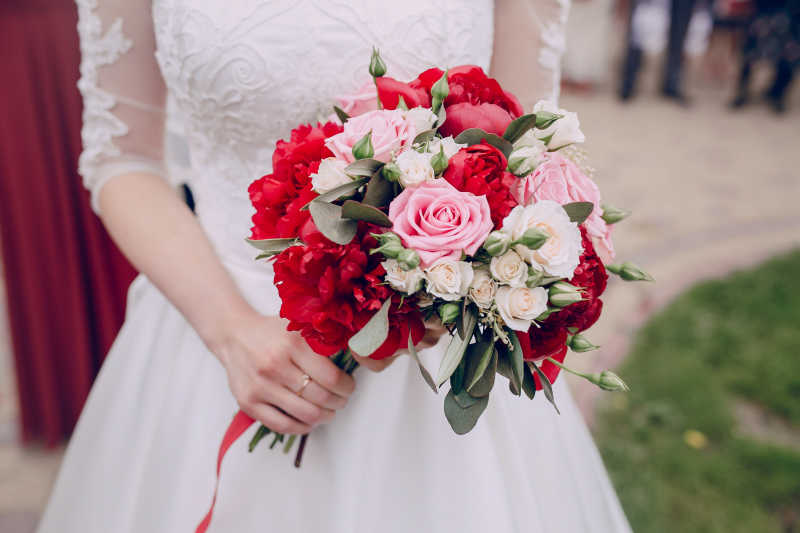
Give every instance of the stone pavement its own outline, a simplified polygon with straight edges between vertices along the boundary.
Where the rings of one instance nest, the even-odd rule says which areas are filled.
[[[587,336],[602,347],[599,351],[567,358],[571,366],[584,369],[614,368],[625,354],[633,331],[650,315],[686,287],[700,279],[722,275],[734,269],[754,264],[776,253],[800,245],[800,96],[796,89],[790,114],[781,118],[759,105],[734,115],[723,108],[727,92],[711,88],[693,90],[694,105],[686,110],[656,98],[644,88],[642,97],[625,106],[617,102],[607,89],[593,95],[564,94],[562,105],[579,113],[592,166],[598,169],[596,178],[608,203],[634,210],[634,215],[616,228],[615,237],[619,258],[637,262],[657,278],[656,284],[627,284],[614,280],[607,291],[605,314]],[[5,321],[0,320],[0,531],[7,533],[30,533],[44,504],[61,455],[34,448],[22,450],[15,444],[13,394]],[[574,393],[590,423],[594,404],[599,397],[597,389],[580,381],[573,383]]]

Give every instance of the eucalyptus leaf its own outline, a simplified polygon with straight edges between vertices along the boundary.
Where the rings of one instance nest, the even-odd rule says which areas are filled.
[[[522,389],[528,397],[530,399],[534,399],[536,392],[536,387],[532,372],[532,370],[528,369],[524,371],[522,385]]]
[[[465,331],[465,338],[461,337],[458,332],[454,333],[440,364],[436,381],[439,387],[449,378],[459,365],[472,338],[477,321],[478,320],[474,320]]]
[[[454,398],[460,407],[467,409],[479,401],[481,397],[474,397],[469,394],[463,389],[460,393],[454,393]]]
[[[433,392],[438,394],[438,388],[435,383],[432,377],[428,371],[424,366],[421,361],[417,353],[411,334],[409,332],[408,341],[408,350],[418,365],[421,374],[425,382],[429,385]]]
[[[327,238],[337,244],[345,245],[351,242],[357,231],[357,222],[353,220],[342,219],[342,207],[328,202],[315,200],[309,204],[309,209],[314,223],[322,234]]]
[[[389,321],[388,316],[392,298],[389,297],[371,319],[365,324],[363,328],[350,338],[348,342],[349,348],[356,354],[363,357],[367,357],[373,353],[385,342],[389,332]]]
[[[344,170],[347,175],[358,177],[370,177],[381,168],[384,164],[383,162],[369,158],[365,158],[356,161],[348,165]]]
[[[516,390],[520,390],[522,388],[524,376],[524,356],[523,351],[516,333],[512,331],[508,336],[511,341],[513,349],[510,353],[513,380]]]
[[[422,133],[417,134],[413,141],[413,145],[419,144],[423,144],[429,142],[435,138],[436,134],[435,130],[430,129],[420,132]]]
[[[489,395],[493,387],[497,373],[498,361],[498,352],[495,347],[494,342],[489,342],[490,345],[489,349],[490,357],[489,362],[481,377],[467,389],[468,394],[474,397],[484,397]]]
[[[385,227],[391,227],[392,223],[386,214],[375,207],[351,200],[346,200],[342,206],[342,218],[348,219],[365,221],[377,225]]]
[[[473,321],[477,322],[477,312],[475,306],[470,304],[467,298],[464,298],[462,305],[462,311],[459,320],[456,322],[457,330],[460,336],[464,337],[469,326]]]
[[[475,403],[466,408],[462,408],[457,402],[454,395],[451,390],[446,397],[444,403],[444,407],[445,415],[455,433],[461,435],[468,433],[476,424],[488,404],[488,396],[477,400]]]
[[[569,216],[571,221],[581,224],[587,219],[594,209],[594,204],[591,202],[572,202],[562,206]]]
[[[494,353],[494,346],[493,342],[483,340],[469,345],[465,355],[466,361],[465,382],[467,391],[470,392],[475,385],[483,376],[489,366]],[[495,363],[495,373],[496,371],[496,361]]]
[[[530,361],[529,366],[533,368],[538,375],[540,383],[542,387],[542,391],[547,399],[553,406],[556,410],[558,414],[561,414],[555,402],[551,383],[548,378],[540,368],[534,363]]]
[[[343,124],[349,120],[350,116],[349,114],[339,107],[334,105],[333,108],[335,113],[339,119],[342,123]]]
[[[298,242],[296,238],[276,238],[274,239],[262,239],[260,240],[246,239],[246,242],[260,251],[272,254],[278,253],[295,244]]]
[[[536,123],[536,114],[526,114],[512,121],[508,126],[503,134],[503,138],[512,143],[513,143],[523,136],[526,132],[534,127]]]
[[[378,207],[383,207],[393,198],[393,184],[387,180],[377,171],[368,182],[367,187],[362,203]]]
[[[488,133],[480,128],[470,128],[460,133],[455,139],[455,142],[470,145],[480,144],[484,140],[489,144],[497,148],[508,158],[513,150],[513,146],[509,141],[494,134]]]
[[[354,192],[368,181],[369,177],[361,177],[352,181],[338,186],[318,196],[310,201],[333,202],[347,194]],[[307,209],[311,202],[310,202],[301,209]]]
[[[464,389],[464,378],[466,362],[463,358],[457,367],[450,377],[450,383],[451,389],[454,394],[460,394]]]
[[[506,345],[502,342],[496,342],[496,349],[498,353],[498,359],[497,372],[504,377],[510,380],[512,379],[513,371],[511,365],[511,358],[510,351]]]

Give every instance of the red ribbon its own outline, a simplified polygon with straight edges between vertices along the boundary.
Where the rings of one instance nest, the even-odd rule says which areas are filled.
[[[255,421],[255,420],[240,410],[237,413],[228,427],[221,442],[218,453],[216,472],[216,479],[214,493],[210,508],[204,518],[196,528],[195,533],[205,533],[210,524],[216,501],[221,464],[224,457],[230,447]]]

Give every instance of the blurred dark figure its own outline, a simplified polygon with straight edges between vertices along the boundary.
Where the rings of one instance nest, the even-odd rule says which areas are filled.
[[[661,92],[663,96],[684,105],[688,105],[688,100],[682,90],[681,83],[684,52],[684,46],[690,22],[695,8],[696,0],[672,0],[669,4],[669,24],[666,55]],[[633,96],[636,82],[641,65],[644,53],[635,35],[633,22],[636,9],[648,0],[630,0],[630,6],[628,22],[627,49],[623,63],[622,76],[619,95],[623,101],[627,101]]]
[[[764,98],[776,112],[781,113],[786,110],[786,94],[793,80],[795,70],[800,62],[800,0],[755,0],[753,13],[746,26],[746,31],[742,49],[741,66],[736,95],[730,105],[734,109],[743,107],[750,100],[749,87],[753,65],[759,60],[766,60],[774,63],[774,77],[771,86],[764,94]]]

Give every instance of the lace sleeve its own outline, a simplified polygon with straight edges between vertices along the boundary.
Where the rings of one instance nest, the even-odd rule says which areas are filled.
[[[560,65],[565,46],[565,32],[570,0],[495,0],[495,31],[492,72],[509,90],[518,96],[527,111],[537,101],[543,99],[558,101],[560,84]]]
[[[100,189],[111,179],[124,173],[143,172],[165,176],[163,157],[164,106],[166,89],[155,58],[155,42],[151,0],[76,0],[79,17],[78,28],[82,56],[78,86],[84,101],[82,134],[83,150],[79,160],[79,171],[92,195],[92,207],[99,213],[98,197]]]

